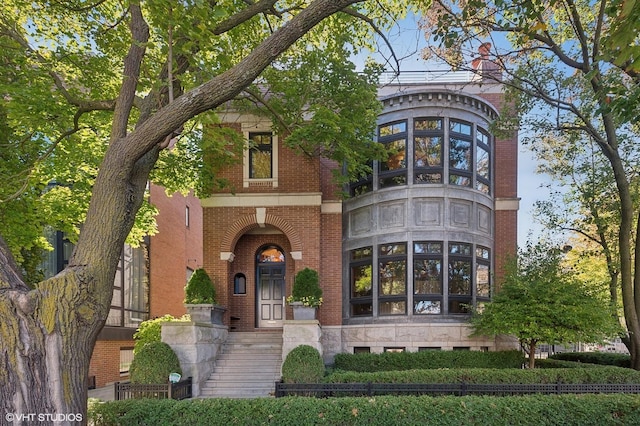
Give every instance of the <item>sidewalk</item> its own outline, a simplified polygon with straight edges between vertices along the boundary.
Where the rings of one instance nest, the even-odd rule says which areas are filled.
[[[114,385],[113,384],[100,388],[92,389],[88,390],[88,398],[95,398],[99,399],[103,401],[114,401]]]

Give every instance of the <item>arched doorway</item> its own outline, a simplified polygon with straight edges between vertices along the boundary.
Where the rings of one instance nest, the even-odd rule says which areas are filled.
[[[257,310],[256,315],[257,322],[256,326],[259,328],[277,328],[282,327],[285,312],[284,308],[285,276],[286,266],[284,252],[282,249],[274,245],[267,245],[261,247],[258,251],[256,257],[256,306]]]

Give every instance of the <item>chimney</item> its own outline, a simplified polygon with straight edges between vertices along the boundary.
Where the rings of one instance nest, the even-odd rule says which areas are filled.
[[[476,73],[473,80],[481,80],[502,81],[502,73],[498,64],[488,58],[492,44],[487,41],[479,46],[478,51],[480,56],[472,60],[471,64]]]

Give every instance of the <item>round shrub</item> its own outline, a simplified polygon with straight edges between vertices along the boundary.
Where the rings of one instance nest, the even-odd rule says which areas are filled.
[[[207,273],[203,268],[199,268],[192,274],[185,288],[185,299],[184,303],[189,304],[215,304],[216,294],[215,288],[211,279]]]
[[[320,383],[325,373],[325,367],[321,356],[317,349],[308,345],[300,345],[293,349],[287,356],[282,367],[282,378],[285,383]]]
[[[170,373],[177,373],[182,374],[178,357],[170,346],[163,342],[150,342],[141,347],[135,354],[130,367],[130,379],[132,383],[152,384],[155,383],[164,383],[168,382]]]
[[[143,346],[148,343],[161,341],[161,323],[163,322],[176,320],[175,318],[169,314],[165,314],[164,316],[158,318],[142,321],[133,336],[135,342],[134,347],[134,353],[137,353],[141,348]]]

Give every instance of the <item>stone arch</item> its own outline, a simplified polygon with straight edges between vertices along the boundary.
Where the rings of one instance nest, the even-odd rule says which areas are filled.
[[[235,222],[232,226],[228,228],[221,242],[220,252],[232,252],[237,242],[242,235],[250,230],[258,227],[262,225],[270,225],[275,227],[282,231],[287,237],[291,245],[291,252],[302,252],[302,241],[298,233],[290,223],[284,219],[278,216],[270,214],[266,214],[263,224],[257,222],[257,214],[250,214],[242,217]]]

